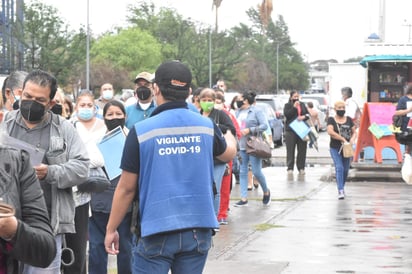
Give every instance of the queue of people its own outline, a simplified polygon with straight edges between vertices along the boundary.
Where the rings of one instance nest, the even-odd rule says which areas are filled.
[[[44,222],[43,230],[39,232],[44,241],[37,248],[48,248],[49,257],[36,260],[9,253],[23,265],[24,273],[42,273],[38,266],[47,268],[50,273],[60,273],[62,244],[73,250],[74,263],[63,267],[65,273],[107,273],[108,253],[117,255],[119,273],[143,273],[145,269],[156,269],[155,273],[167,273],[169,269],[180,269],[187,273],[201,273],[211,244],[211,238],[221,225],[229,225],[228,214],[233,166],[237,166],[242,198],[232,206],[243,207],[248,205],[249,170],[262,189],[262,205],[269,206],[272,197],[262,170],[262,159],[246,153],[246,142],[251,135],[259,135],[268,130],[269,124],[266,115],[256,107],[256,93],[248,91],[237,95],[229,106],[224,103],[226,84],[220,79],[215,89],[201,88],[188,105],[192,75],[186,65],[176,61],[162,63],[153,75],[147,72],[139,73],[134,80],[135,86],[134,101],[126,107],[124,103],[114,99],[114,88],[109,82],[102,85],[99,98],[95,100],[92,93],[85,91],[79,94],[74,103],[57,88],[56,78],[44,71],[36,70],[30,73],[16,73],[16,79],[3,86],[3,100],[6,101],[2,127],[7,135],[35,146],[44,152],[44,157],[34,164],[33,182],[41,187],[43,194],[39,199],[39,210],[46,212],[39,220],[25,220],[16,214],[16,222]],[[110,180],[111,186],[100,193],[83,193],[76,188],[87,179],[91,168],[104,167],[104,159],[96,145],[116,127],[121,128],[126,140],[120,165],[122,171],[120,176]],[[286,122],[287,171],[292,173],[295,163],[295,146],[298,150],[296,163],[299,173],[304,175],[307,142],[299,138],[288,126],[295,119],[304,121],[310,118],[310,112],[299,99],[299,93],[292,92],[284,111]],[[340,115],[343,106],[335,105],[337,116],[327,124],[331,139],[331,153],[338,175],[338,192],[344,196],[344,184],[347,174],[348,160],[339,158],[336,142],[352,141],[351,120]],[[147,257],[152,252],[144,247],[157,243],[167,244],[170,253],[164,255],[170,260],[167,264],[157,256]],[[201,251],[194,246],[193,237],[204,240],[205,244]],[[172,243],[180,237],[187,243],[182,251]],[[140,222],[137,235],[129,231],[136,217]],[[137,213],[131,209],[136,202],[138,206]],[[88,240],[89,244],[88,263],[86,244]],[[28,183],[16,180],[16,184]],[[20,157],[29,157],[23,153]]]

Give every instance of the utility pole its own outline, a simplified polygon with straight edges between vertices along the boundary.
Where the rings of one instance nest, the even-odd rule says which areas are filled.
[[[411,31],[412,23],[407,22],[406,18],[404,21],[404,24],[401,26],[405,26],[408,27],[409,30],[408,35],[408,41],[410,44],[411,40]]]

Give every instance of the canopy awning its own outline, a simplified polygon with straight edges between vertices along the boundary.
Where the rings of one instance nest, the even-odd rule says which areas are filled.
[[[412,62],[412,55],[373,55],[372,56],[368,56],[364,57],[359,63],[361,63],[359,64],[366,68],[367,67],[369,62]]]

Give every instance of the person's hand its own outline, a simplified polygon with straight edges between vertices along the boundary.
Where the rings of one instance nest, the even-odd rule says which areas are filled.
[[[306,116],[302,115],[300,116],[299,116],[296,118],[300,121],[301,121],[305,120]]]
[[[48,165],[42,164],[39,165],[34,167],[34,168],[36,172],[36,174],[39,180],[41,180],[45,178],[47,174],[48,170]]]
[[[6,240],[11,240],[17,232],[18,222],[15,216],[12,216],[8,217],[0,218],[0,237]]]
[[[299,104],[300,104],[299,101],[295,101],[297,102],[294,102],[294,107],[297,108],[298,108]]]
[[[105,249],[108,254],[115,255],[119,254],[119,235],[117,231],[116,230],[113,232],[106,232],[106,234],[104,242]]]
[[[241,131],[241,135],[244,136],[249,134],[250,133],[250,129],[248,128],[243,129]]]

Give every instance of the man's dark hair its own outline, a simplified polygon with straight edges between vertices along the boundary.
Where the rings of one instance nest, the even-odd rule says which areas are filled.
[[[252,91],[244,91],[242,95],[245,100],[247,100],[250,105],[254,104],[255,100],[256,95],[257,96],[256,92]]]
[[[161,92],[163,97],[167,100],[174,101],[185,101],[189,95],[189,89],[187,90],[178,90],[168,87],[160,85],[159,84],[159,88]]]
[[[412,85],[411,84],[407,86],[405,92],[405,94],[410,95],[412,95]]]
[[[14,91],[16,89],[22,88],[25,78],[28,74],[27,72],[23,71],[14,71],[6,78],[3,84],[2,91],[3,102],[6,103],[7,99],[6,96],[6,90],[8,89],[12,91]]]
[[[352,97],[353,93],[351,88],[349,87],[343,87],[341,90],[342,95],[344,95],[348,97],[348,98]]]
[[[52,75],[44,71],[40,70],[33,70],[33,71],[29,73],[26,77],[24,81],[23,88],[23,90],[27,82],[32,82],[42,87],[50,88],[50,96],[49,96],[51,100],[53,99],[56,93],[57,89],[57,82],[56,78]]]

